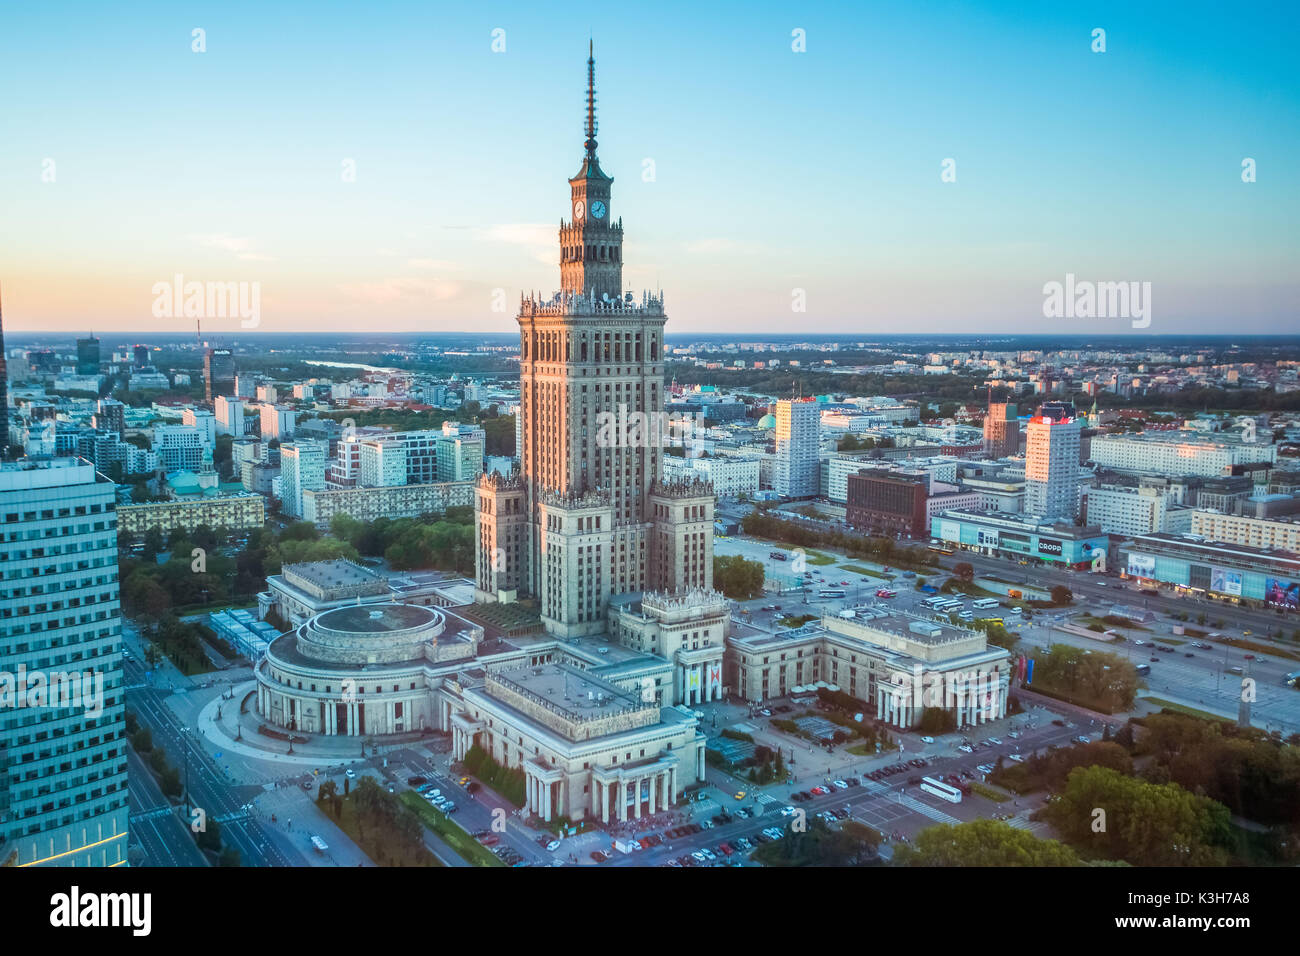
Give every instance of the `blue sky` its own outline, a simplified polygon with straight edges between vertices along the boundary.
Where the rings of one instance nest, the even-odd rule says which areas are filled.
[[[151,285],[180,273],[193,280],[260,282],[265,330],[508,330],[520,288],[550,290],[559,282],[555,235],[580,158],[587,37],[595,38],[602,166],[615,177],[613,213],[624,218],[628,288],[663,287],[674,331],[1090,331],[1042,316],[1042,285],[1071,273],[1087,279],[1151,281],[1153,332],[1297,330],[1298,16],[1295,5],[1103,4],[917,3],[901,4],[603,4],[575,16],[573,4],[213,4],[51,5],[7,12],[0,35],[0,83],[6,106],[0,148],[0,267],[8,328],[176,329],[193,321],[153,317]],[[1258,182],[1241,182],[1243,157],[1257,161]],[[207,53],[190,52],[194,27],[206,30]],[[792,289],[805,290],[807,313],[791,312]],[[807,53],[791,51],[793,29],[806,30]],[[941,163],[956,160],[956,182],[940,182]],[[1123,332],[1124,319],[1097,319],[1097,329]],[[1106,30],[1106,53],[1091,52],[1096,27]],[[493,29],[505,29],[505,53],[492,52]],[[238,328],[237,320],[212,319],[207,329]],[[340,177],[347,159],[355,161],[356,182]],[[492,311],[498,288],[510,309]]]

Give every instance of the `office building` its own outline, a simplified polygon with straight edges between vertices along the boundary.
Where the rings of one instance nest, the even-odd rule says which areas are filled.
[[[296,426],[296,412],[293,408],[271,404],[261,404],[259,412],[260,436],[264,441],[279,440],[283,442],[291,440],[295,436]]]
[[[359,465],[360,469],[359,483],[362,488],[378,488],[399,486],[407,483],[406,449],[401,443],[373,440],[360,443]]]
[[[320,491],[325,489],[325,466],[326,446],[323,442],[305,441],[281,445],[280,475],[281,485],[282,513],[293,518],[304,518],[303,495],[308,490]]]
[[[126,863],[128,838],[128,794],[114,485],[81,458],[0,462],[0,556],[7,571],[0,595],[0,667],[12,704],[0,710],[0,862],[20,866],[108,867]],[[52,558],[75,553],[75,561]]]
[[[1165,476],[1200,476],[1207,477],[1239,475],[1250,471],[1250,465],[1271,465],[1277,462],[1277,445],[1264,442],[1242,442],[1237,435],[1212,434],[1203,432],[1155,432],[1135,435],[1097,435],[1091,440],[1090,459],[1098,466],[1135,473]]]
[[[1072,518],[1078,513],[1078,489],[1080,427],[1071,406],[1051,402],[1042,406],[1038,414],[1031,419],[1026,430],[1025,488],[1024,511],[1046,519]]]
[[[816,497],[819,487],[820,407],[813,398],[793,400],[781,400],[777,402],[775,412],[775,468],[772,489],[780,496],[793,499]]]
[[[987,458],[996,459],[1015,456],[1019,453],[1020,431],[1016,403],[994,402],[990,399],[983,425],[983,455]]]
[[[202,462],[202,454],[205,447],[202,434],[197,427],[183,425],[156,425],[153,429],[153,450],[157,455],[159,468],[168,473],[179,471],[198,472]]]
[[[334,516],[345,515],[361,522],[372,522],[382,518],[413,518],[429,514],[443,514],[448,508],[474,505],[474,482],[460,481],[412,485],[400,484],[395,486],[311,489],[302,492],[302,510],[300,518],[327,529]]]
[[[95,413],[92,417],[92,425],[96,430],[115,433],[121,437],[124,433],[126,428],[125,421],[125,404],[109,398],[98,399]]]
[[[906,474],[879,468],[865,468],[847,477],[846,522],[851,528],[873,534],[921,538],[929,536],[926,521],[926,506],[930,478],[924,474]]]
[[[217,396],[214,401],[214,415],[216,423],[216,433],[220,435],[231,435],[238,439],[246,433],[244,404],[241,399],[231,396]]]
[[[89,376],[98,376],[100,371],[100,340],[92,336],[87,338],[77,339],[77,357],[76,370],[78,375]]]
[[[211,404],[218,395],[233,396],[236,392],[236,365],[234,355],[230,349],[222,348],[208,348],[204,355],[205,400]]]
[[[191,532],[202,526],[230,531],[252,530],[261,529],[265,522],[265,499],[262,495],[249,492],[223,492],[214,490],[212,494],[201,494],[164,501],[118,506],[119,533],[123,535],[142,535],[154,528],[166,535],[174,530]]]
[[[212,451],[215,447],[218,430],[216,417],[212,412],[200,409],[187,408],[182,411],[182,424],[196,429],[205,448]]]

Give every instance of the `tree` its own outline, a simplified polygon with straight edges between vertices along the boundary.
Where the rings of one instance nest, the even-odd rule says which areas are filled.
[[[1206,797],[1195,795],[1174,783],[1156,784],[1130,777],[1106,767],[1078,767],[1071,771],[1064,791],[1041,811],[1043,818],[1053,825],[1071,845],[1087,851],[1089,855],[1124,861],[1136,866],[1194,866],[1223,865],[1228,858],[1225,849],[1230,839],[1230,816],[1228,808]]]
[[[940,866],[971,867],[992,866],[1058,867],[1079,865],[1079,858],[1071,848],[1057,841],[1041,839],[1029,832],[1000,821],[981,819],[972,822],[957,824],[943,824],[927,828],[919,833],[912,844],[896,846],[893,855],[895,865],[917,867]]]
[[[1073,603],[1073,596],[1072,592],[1067,586],[1058,584],[1052,587],[1050,592],[1052,603],[1057,606],[1064,606]]]
[[[714,584],[729,598],[743,600],[760,595],[763,591],[765,569],[761,562],[750,561],[738,556],[714,555]]]
[[[963,561],[954,565],[953,570],[953,574],[961,581],[965,583],[970,583],[974,577],[974,567],[968,562]]]

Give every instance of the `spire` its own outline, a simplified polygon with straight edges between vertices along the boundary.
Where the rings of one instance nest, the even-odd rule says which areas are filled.
[[[585,151],[587,159],[593,163],[596,159],[596,150],[597,144],[596,137],[594,67],[594,41],[589,39],[587,106]]]

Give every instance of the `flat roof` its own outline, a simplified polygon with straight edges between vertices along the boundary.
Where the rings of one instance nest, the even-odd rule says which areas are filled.
[[[323,613],[317,619],[321,626],[332,630],[365,634],[388,633],[433,624],[439,619],[440,615],[431,609],[415,605],[389,604],[367,604],[337,608]]]

